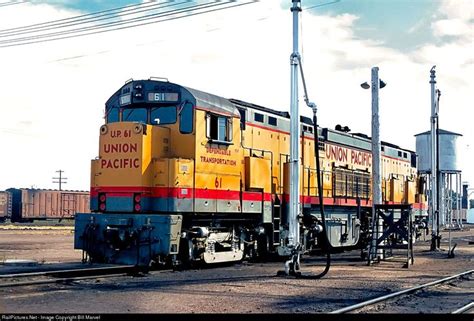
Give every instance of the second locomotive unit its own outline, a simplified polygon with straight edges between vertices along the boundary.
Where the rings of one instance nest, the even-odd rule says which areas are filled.
[[[91,213],[76,214],[75,248],[84,250],[92,261],[144,265],[155,263],[182,264],[196,262],[215,263],[241,260],[245,257],[263,257],[273,254],[286,255],[288,228],[290,114],[233,99],[228,99],[161,80],[128,81],[105,104],[105,124],[100,127],[99,156],[91,162]],[[326,233],[332,249],[337,251],[365,247],[371,209],[371,140],[363,134],[352,134],[343,129],[314,128],[310,118],[301,117],[300,139],[301,143],[301,171],[300,190],[302,209],[300,241],[306,252],[318,251],[325,238],[322,233]],[[388,204],[410,204],[418,214],[425,215],[425,204],[422,187],[417,177],[415,153],[388,143],[382,143],[382,177],[383,201]],[[314,134],[319,135],[319,150],[326,226],[323,230],[319,207],[315,159]]]

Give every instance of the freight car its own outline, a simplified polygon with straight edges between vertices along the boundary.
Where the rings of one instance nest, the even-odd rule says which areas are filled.
[[[44,189],[12,188],[6,190],[11,196],[11,215],[10,217],[12,222],[22,222],[38,220],[53,219],[74,219],[76,212],[86,213],[90,212],[89,207],[90,200],[88,191],[64,191]]]
[[[9,217],[10,219],[11,211],[11,200],[10,193],[6,191],[0,191],[0,222],[5,222]]]
[[[290,114],[234,99],[228,99],[161,80],[150,79],[128,82],[110,97],[105,106],[106,123],[100,127],[99,156],[91,162],[91,214],[77,214],[75,224],[75,248],[84,250],[91,260],[127,264],[147,265],[152,262],[180,264],[199,261],[207,263],[237,261],[245,257],[264,257],[268,255],[287,255],[288,230]],[[306,253],[320,251],[324,240],[328,240],[335,251],[366,247],[371,207],[371,140],[363,134],[352,134],[339,125],[338,130],[314,127],[310,118],[301,117],[300,139],[301,143],[301,173],[300,188],[302,211],[300,218],[301,242]],[[415,153],[392,144],[382,143],[383,201],[389,204],[410,204],[422,214],[426,211],[422,187],[417,176]],[[323,200],[326,210],[325,237],[319,210],[315,150],[319,152],[322,171]],[[315,146],[315,135],[319,136],[319,146]]]

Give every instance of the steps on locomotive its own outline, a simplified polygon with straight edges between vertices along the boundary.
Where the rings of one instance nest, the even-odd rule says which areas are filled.
[[[279,204],[274,204],[273,207],[273,213],[274,211],[273,220],[273,245],[276,246],[280,245],[280,233],[281,213],[281,205]]]

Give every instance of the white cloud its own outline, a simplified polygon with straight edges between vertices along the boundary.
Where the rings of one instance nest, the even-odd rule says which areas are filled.
[[[438,11],[438,17],[443,17],[431,23],[434,35],[440,37],[449,36],[453,36],[466,39],[472,44],[474,37],[474,30],[473,26],[474,16],[474,3],[470,0],[445,0],[441,2]]]
[[[51,178],[59,168],[65,169],[69,188],[88,189],[90,159],[96,156],[98,148],[98,133],[105,101],[129,78],[168,77],[170,81],[226,97],[240,99],[281,110],[289,110],[290,91],[291,15],[289,10],[282,10],[277,1],[271,0],[239,8],[121,31],[29,46],[2,49],[0,88],[0,113],[0,139],[3,151],[0,160],[0,189],[15,186],[53,187]],[[473,81],[472,41],[469,48],[469,32],[460,30],[455,41],[439,45],[429,44],[412,53],[406,53],[385,47],[382,43],[357,38],[352,28],[357,16],[346,14],[334,17],[303,14],[302,51],[310,98],[319,105],[319,119],[322,126],[334,127],[338,123],[349,126],[356,132],[370,133],[370,91],[360,89],[360,83],[370,80],[370,67],[380,66],[380,77],[389,84],[381,92],[381,111],[382,139],[413,150],[416,145],[413,135],[429,129],[430,104],[429,87],[429,70],[434,63],[438,66],[438,84],[443,93],[441,103],[441,128],[463,133],[465,142],[473,142],[470,125],[473,113],[469,107]],[[49,20],[67,17],[77,13],[45,5],[22,4],[0,11],[0,28],[40,22],[46,16]],[[467,24],[466,13],[450,3],[442,3],[448,14],[438,19],[460,19]],[[465,158],[466,177],[474,184],[474,175]],[[300,108],[303,114],[310,115],[310,110],[301,103]],[[474,158],[472,147],[467,157]]]
[[[432,26],[435,35],[439,37],[446,36],[461,36],[467,34],[471,30],[471,26],[466,22],[460,19],[442,19],[444,20],[439,20],[433,23]]]

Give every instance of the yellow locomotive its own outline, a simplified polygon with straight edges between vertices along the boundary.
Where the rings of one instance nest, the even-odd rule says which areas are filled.
[[[84,250],[91,260],[125,264],[148,265],[153,262],[179,264],[199,261],[209,263],[233,261],[276,253],[288,243],[289,157],[290,114],[237,100],[224,98],[159,79],[128,81],[107,101],[105,109],[106,123],[100,127],[99,156],[91,162],[91,213],[76,214],[75,248]],[[306,253],[321,247],[321,229],[315,160],[314,135],[318,134],[322,174],[323,200],[326,211],[326,233],[333,249],[349,249],[364,247],[371,207],[371,140],[363,134],[352,134],[340,126],[335,130],[324,128],[315,129],[310,118],[301,117],[301,170],[300,191],[303,216],[301,220],[301,242]],[[415,153],[388,143],[382,143],[382,177],[383,201],[388,204],[411,204],[422,215],[425,210],[425,201],[417,176]]]

